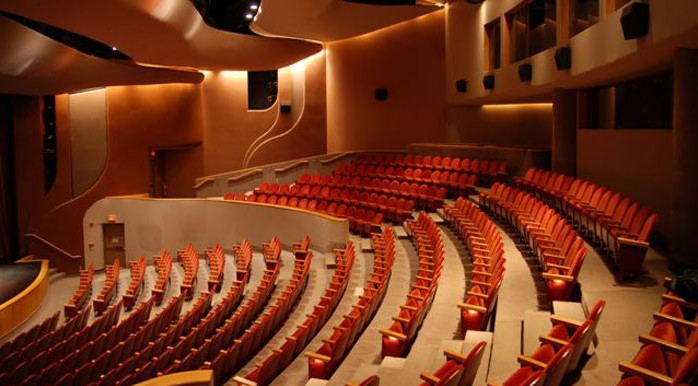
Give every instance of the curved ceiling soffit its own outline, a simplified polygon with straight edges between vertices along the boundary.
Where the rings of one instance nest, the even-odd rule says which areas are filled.
[[[203,74],[193,71],[185,71],[141,66],[127,61],[106,60],[87,55],[60,43],[5,17],[0,17],[0,31],[3,31],[3,39],[0,39],[0,93],[35,95],[52,95],[83,90],[91,88],[118,85],[134,85],[168,83],[200,83],[203,79]]]
[[[246,35],[218,30],[207,25],[193,5],[187,0],[67,0],[61,1],[39,0],[32,1],[0,0],[0,9],[87,36],[117,48],[131,57],[137,62],[163,66],[184,67],[211,70],[264,70],[284,67],[319,52],[323,47],[319,44],[293,39]]]
[[[355,37],[430,13],[443,8],[438,6],[420,5],[401,6],[397,5],[375,5],[347,2],[343,0],[263,0],[259,11],[250,27],[256,33],[268,36],[284,36],[320,42],[327,42]]]

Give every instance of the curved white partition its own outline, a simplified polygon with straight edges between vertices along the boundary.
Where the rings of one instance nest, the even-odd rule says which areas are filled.
[[[323,251],[346,245],[349,233],[347,220],[299,209],[274,205],[243,202],[202,199],[156,199],[125,197],[115,197],[99,200],[87,210],[83,220],[85,259],[85,266],[93,263],[96,269],[104,268],[104,245],[102,224],[119,223],[124,224],[126,260],[135,260],[142,254],[149,259],[166,248],[173,252],[191,242],[199,250],[220,243],[224,248],[229,249],[244,238],[248,238],[254,246],[259,246],[275,235],[285,244],[300,240],[306,235],[310,235],[312,248]]]

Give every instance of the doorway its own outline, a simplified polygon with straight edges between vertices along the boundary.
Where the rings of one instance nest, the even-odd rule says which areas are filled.
[[[116,259],[118,259],[121,267],[126,267],[125,242],[125,238],[124,223],[109,223],[107,224],[102,224],[103,230],[104,252],[104,261],[105,265],[111,264]]]

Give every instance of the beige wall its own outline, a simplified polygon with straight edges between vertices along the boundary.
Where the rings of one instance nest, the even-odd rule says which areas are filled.
[[[328,116],[327,147],[328,152],[369,149],[404,149],[411,142],[440,142],[445,139],[444,122],[444,18],[442,10],[382,30],[351,39],[327,44],[327,112]],[[374,88],[388,88],[389,98],[385,101],[375,101]]]
[[[551,143],[552,109],[552,104],[537,104],[535,105],[478,106],[450,106],[446,108],[446,119],[447,141],[458,143],[480,143],[494,145],[535,147],[540,148],[550,148]]]
[[[670,207],[672,198],[671,183],[672,157],[672,130],[577,130],[577,177],[589,180],[629,196],[658,213],[661,218],[657,229],[664,234],[668,233]]]
[[[679,46],[698,47],[698,20],[695,16],[698,12],[698,2],[694,0],[650,0],[650,34],[642,39],[624,40],[620,23],[621,10],[601,16],[602,20],[598,23],[568,40],[562,38],[560,16],[567,1],[558,1],[558,46],[569,44],[572,50],[572,69],[563,71],[556,70],[553,57],[556,47],[548,49],[521,62],[511,63],[507,60],[507,47],[503,47],[502,67],[494,72],[497,84],[493,91],[485,91],[481,80],[485,72],[484,25],[503,15],[521,2],[520,0],[487,1],[477,7],[463,2],[449,3],[446,8],[446,77],[447,103],[454,105],[510,102],[518,99],[550,95],[554,87],[587,87],[631,78],[670,67],[673,50]],[[529,83],[520,83],[517,73],[518,65],[523,62],[530,62],[533,66],[533,80]],[[468,80],[468,93],[457,93],[454,84],[457,79]],[[504,31],[506,24],[502,18],[502,26]],[[507,33],[503,31],[503,41]]]
[[[277,236],[284,245],[288,246],[307,235],[311,236],[311,246],[325,253],[337,247],[343,247],[348,240],[348,223],[346,219],[340,219],[313,212],[286,207],[231,201],[196,199],[168,200],[120,198],[107,198],[96,202],[86,211],[82,227],[85,235],[85,264],[94,263],[97,269],[104,267],[104,250],[102,224],[106,223],[108,216],[115,216],[116,223],[124,223],[127,260],[135,260],[142,254],[149,258],[167,248],[173,252],[192,242],[198,250],[220,243],[226,250],[247,237],[254,246],[259,247],[273,236]]]

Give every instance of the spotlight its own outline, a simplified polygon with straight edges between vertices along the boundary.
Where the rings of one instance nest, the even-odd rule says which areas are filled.
[[[258,10],[259,6],[258,4],[254,3],[253,3],[249,5],[249,9],[253,10],[254,11]]]
[[[117,51],[117,48],[116,47],[112,47],[112,51]]]
[[[246,13],[245,16],[246,19],[249,20],[253,19],[254,15],[251,13]]]

